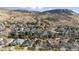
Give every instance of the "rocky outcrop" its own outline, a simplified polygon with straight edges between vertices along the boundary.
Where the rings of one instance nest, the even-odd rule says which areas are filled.
[[[21,39],[17,38],[19,39],[15,39],[11,42],[8,44],[11,46],[21,45],[24,41],[25,40]]]

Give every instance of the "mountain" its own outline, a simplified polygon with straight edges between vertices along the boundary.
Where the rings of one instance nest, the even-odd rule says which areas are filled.
[[[70,14],[74,13],[74,11],[67,9],[56,9],[52,10],[45,11],[42,13],[63,13]]]
[[[4,20],[13,22],[11,20],[10,17],[11,18],[15,18],[13,19],[12,20],[17,21],[26,21],[24,22],[29,21],[29,22],[32,21],[38,21],[36,20],[41,19],[39,21],[43,22],[46,23],[44,22],[51,24],[53,26],[54,25],[58,26],[61,25],[65,26],[63,25],[74,26],[79,26],[79,14],[76,13],[69,9],[60,9],[50,10],[42,12],[33,11],[23,10],[6,10],[2,9],[1,11],[0,9],[0,21],[4,21]]]
[[[50,24],[54,24],[58,26],[61,25],[75,26],[77,25],[78,27],[79,23],[79,14],[76,13],[69,9],[57,9],[53,10],[50,10],[42,12],[45,14],[41,15],[40,14],[41,18],[42,18],[49,21],[50,22],[52,23]]]
[[[11,10],[1,9],[0,12],[0,45],[3,47],[0,47],[2,51],[3,50],[26,50],[27,47],[27,50],[51,50],[55,51],[62,50],[68,50],[66,51],[73,50],[79,50],[79,14],[72,11],[73,10],[65,9],[60,9],[50,10],[42,12],[33,11],[25,10]],[[15,48],[12,48],[13,47]]]

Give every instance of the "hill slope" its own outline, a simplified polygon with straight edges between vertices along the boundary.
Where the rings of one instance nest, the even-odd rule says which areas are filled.
[[[55,9],[57,10],[52,10],[41,12],[29,11],[25,11],[15,10],[17,11],[9,10],[0,10],[0,45],[4,45],[5,46],[1,48],[4,48],[1,50],[5,50],[3,49],[9,47],[7,46],[11,47],[11,46],[15,47],[16,50],[21,49],[21,50],[25,48],[26,47],[28,47],[28,51],[29,49],[32,50],[79,50],[79,14],[76,13],[70,10],[66,9]],[[12,49],[13,48],[9,49],[12,50]]]

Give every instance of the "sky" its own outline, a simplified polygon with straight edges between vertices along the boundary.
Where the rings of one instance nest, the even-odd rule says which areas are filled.
[[[1,7],[1,8],[13,10],[25,10],[36,11],[40,11],[40,12],[49,10],[58,9],[70,9],[77,13],[79,13],[79,7]]]

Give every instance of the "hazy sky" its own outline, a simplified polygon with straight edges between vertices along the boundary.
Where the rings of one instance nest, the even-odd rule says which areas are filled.
[[[77,13],[79,13],[79,7],[1,7],[1,8],[13,10],[18,10],[16,9],[21,10],[26,10],[39,11],[43,11],[55,9],[70,9],[76,12]]]

